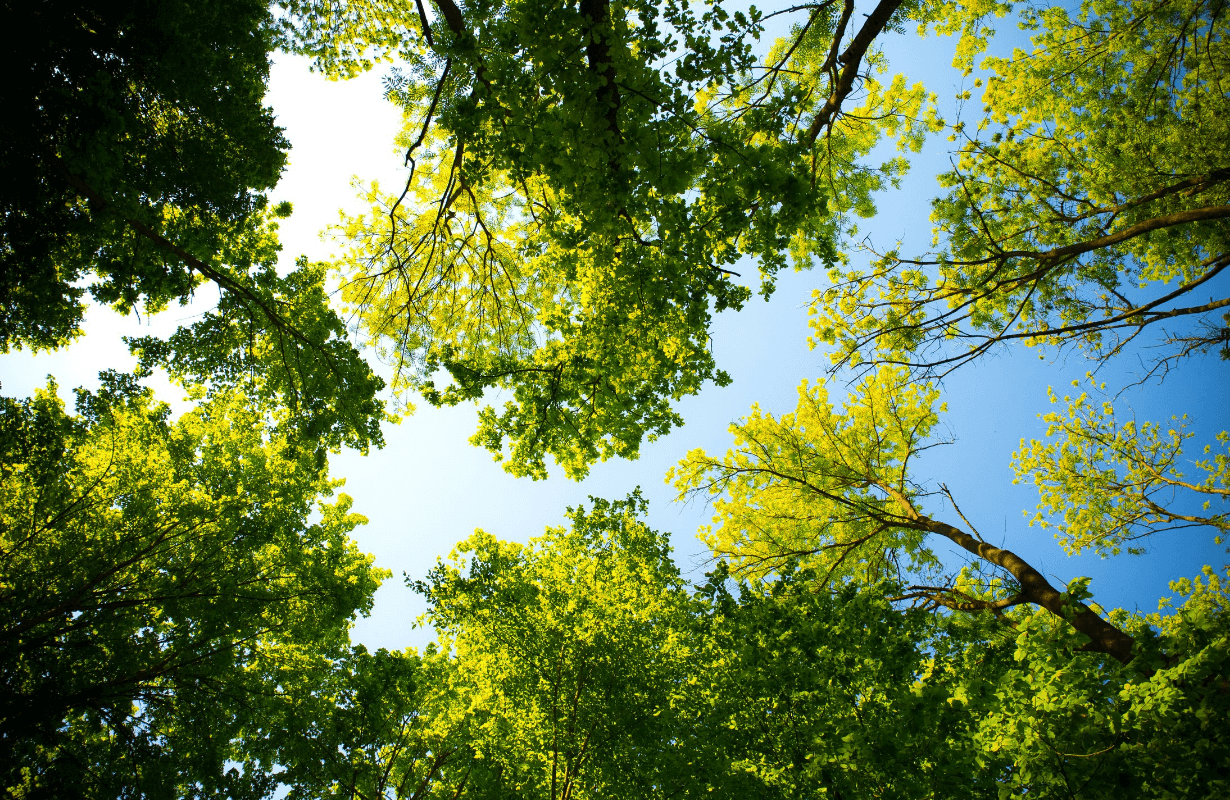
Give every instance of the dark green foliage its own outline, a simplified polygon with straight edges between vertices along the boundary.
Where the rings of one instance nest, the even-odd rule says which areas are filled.
[[[276,220],[292,213],[289,202],[268,209],[265,193],[280,179],[288,144],[263,103],[275,34],[268,4],[254,0],[221,3],[12,3],[3,7],[3,25],[23,33],[5,53],[8,79],[0,90],[6,114],[0,165],[6,179],[0,187],[0,348],[56,349],[80,335],[86,296],[124,312],[157,312],[173,300],[187,303],[203,278],[223,292],[217,309],[164,343],[146,337],[135,343],[145,369],[160,365],[185,382],[235,388],[242,372],[249,377],[242,389],[286,405],[302,445],[315,450],[382,445],[383,404],[374,397],[383,385],[359,356],[323,292],[323,269],[300,264],[297,272],[278,277]]]
[[[79,335],[85,294],[127,312],[142,303],[151,312],[188,295],[198,279],[184,259],[133,228],[130,221],[141,223],[206,262],[227,235],[227,229],[265,206],[264,194],[280,177],[288,145],[263,102],[272,42],[268,4],[255,0],[210,3],[164,2],[114,3],[56,0],[44,3],[4,2],[0,22],[9,34],[3,56],[6,79],[0,93],[5,115],[0,164],[5,177],[0,193],[3,224],[0,248],[0,352],[13,347],[54,348]]]
[[[707,634],[703,654],[694,667],[696,722],[684,747],[726,768],[713,787],[719,796],[801,798],[807,797],[978,798],[995,791],[993,778],[975,767],[976,754],[971,747],[972,715],[950,701],[959,682],[943,667],[947,628],[919,610],[898,611],[886,598],[893,586],[863,588],[850,583],[833,592],[815,590],[815,574],[791,571],[771,585],[739,585],[737,597],[728,591],[724,564],[697,596],[705,610]]]

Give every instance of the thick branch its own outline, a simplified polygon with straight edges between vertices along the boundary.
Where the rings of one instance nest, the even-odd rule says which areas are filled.
[[[1200,221],[1230,217],[1230,204],[1192,209],[1152,218],[1131,226],[1112,234],[1039,253],[1035,251],[1007,251],[997,254],[987,261],[1013,257],[1034,258],[1045,264],[1051,264],[1071,255],[1079,255],[1126,241],[1156,230]]]
[[[430,23],[427,17],[425,9],[421,0],[415,0],[417,9],[424,35],[428,45],[434,48],[434,42]]]
[[[883,32],[893,14],[901,4],[902,0],[881,0],[847,48],[837,59],[843,66],[824,106],[816,116],[806,134],[806,141],[810,144],[814,143],[821,130],[832,121],[852,89],[867,50],[878,35]]]
[[[435,0],[435,3],[451,32],[456,36],[460,36],[465,32],[465,28],[463,16],[458,6],[451,0]]]
[[[1058,617],[1065,619],[1078,631],[1091,639],[1089,649],[1107,654],[1126,665],[1132,658],[1133,639],[1101,618],[1098,614],[1081,602],[1065,601],[1064,596],[1035,568],[1010,550],[999,548],[982,541],[948,524],[921,516],[919,520],[923,529],[943,536],[969,552],[990,563],[1002,568],[1014,577],[1021,587],[1020,597],[1046,609]]]
[[[1010,550],[996,547],[950,525],[919,514],[907,497],[889,484],[876,484],[893,498],[902,509],[909,527],[942,536],[983,560],[1005,570],[1016,580],[1020,587],[1018,595],[1026,601],[1037,605],[1066,620],[1079,632],[1090,638],[1091,642],[1085,647],[1089,650],[1105,653],[1125,664],[1131,661],[1134,639],[1105,621],[1095,612],[1083,603],[1066,598],[1035,568]]]

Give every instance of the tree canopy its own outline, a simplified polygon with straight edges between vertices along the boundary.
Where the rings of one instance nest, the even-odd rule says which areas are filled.
[[[853,7],[821,2],[790,9],[803,20],[762,65],[753,48],[767,20],[758,10],[728,11],[719,4],[465,4],[441,0],[430,17],[422,5],[387,10],[404,34],[395,52],[404,63],[388,79],[388,96],[405,108],[406,185],[392,191],[371,186],[371,210],[346,226],[354,247],[340,265],[344,300],[359,316],[364,333],[396,367],[397,387],[416,388],[435,405],[480,399],[489,387],[510,390],[503,408],[485,407],[474,441],[502,457],[513,474],[545,477],[548,454],[575,478],[599,458],[636,456],[640,443],[682,423],[672,404],[710,380],[727,383],[708,347],[711,314],[745,304],[752,292],[732,268],[746,257],[760,270],[762,294],[770,294],[780,268],[834,262],[840,221],[846,212],[871,213],[871,192],[903,173],[905,162],[895,157],[875,170],[860,162],[886,131],[914,148],[935,119],[924,111],[927,95],[901,78],[882,85],[872,75],[883,62],[868,50],[876,34],[906,17],[909,5],[883,2],[841,54],[836,49],[852,19]],[[367,6],[352,11],[320,6],[315,13],[350,35],[352,48],[390,43],[367,31]],[[368,63],[307,38],[301,45],[325,71],[343,74]],[[841,104],[859,87],[860,106],[843,114]],[[439,388],[435,373],[443,368],[452,380]]]
[[[1095,602],[1088,577],[1057,586],[1041,565],[986,539],[921,453],[943,444],[944,374],[1011,343],[1081,348],[1100,365],[1154,337],[1153,378],[1226,344],[1222,272],[1227,265],[1226,7],[1212,0],[1085,0],[1079,8],[1012,2],[816,2],[766,11],[718,2],[300,0],[123,6],[60,0],[2,10],[5,21],[27,33],[5,55],[0,248],[0,351],[58,349],[81,335],[87,297],[125,313],[153,313],[213,283],[219,304],[168,338],[131,338],[136,374],[107,373],[68,410],[54,381],[28,399],[0,398],[0,781],[12,797],[707,798],[1211,797],[1230,793],[1230,575],[1207,566],[1152,615]],[[436,641],[420,650],[368,651],[348,634],[388,574],[350,538],[363,521],[327,470],[330,451],[382,445],[386,403],[483,404],[474,438],[518,477],[546,478],[550,458],[572,479],[681,425],[678,400],[729,379],[711,353],[712,315],[770,295],[783,268],[825,271],[812,300],[813,340],[852,383],[804,381],[793,413],[751,408],[724,456],[693,449],[668,476],[678,493],[712,502],[709,572],[690,586],[639,493],[568,509],[566,523],[523,545],[478,530],[410,586],[424,597]],[[1016,479],[1039,489],[1034,525],[1053,531],[1063,551],[1125,560],[1177,528],[1224,543],[1230,487],[1230,437],[1185,418],[1139,421],[1092,374],[1042,417],[1047,429],[1010,456]],[[307,54],[328,77],[346,78],[390,60],[385,96],[403,110],[404,185],[364,187],[367,212],[342,218],[345,251],[336,262],[278,266],[278,224],[292,206],[269,203],[289,146],[264,103],[271,52]],[[944,130],[957,145],[933,206],[934,251],[912,258],[873,243],[871,265],[857,264],[856,228],[929,137]],[[955,67],[984,89],[980,121],[942,120],[935,95],[892,70],[881,45],[908,25],[957,35]],[[188,392],[191,409],[176,417],[139,384],[160,368]],[[1012,14],[1032,47],[999,54],[990,25]],[[391,391],[361,356],[365,345],[387,363]]]
[[[236,374],[261,372],[262,391],[292,409],[311,447],[380,446],[384,403],[375,396],[383,384],[361,357],[323,293],[323,269],[303,263],[291,274],[277,273],[277,220],[292,213],[288,201],[271,208],[267,196],[281,175],[289,146],[264,103],[271,52],[281,39],[269,3],[250,0],[209,4],[147,2],[123,4],[66,1],[40,4],[5,4],[4,27],[24,32],[4,54],[8,77],[0,96],[7,110],[0,159],[6,179],[0,193],[0,351],[59,348],[81,335],[85,296],[124,313],[155,313],[174,301],[186,303],[206,280],[223,293],[217,314],[179,332],[172,343],[136,342],[146,366],[164,366],[174,377],[234,387]]]
[[[809,797],[970,798],[999,793],[1071,798],[1214,796],[1227,785],[1230,745],[1221,722],[1230,706],[1220,675],[1228,658],[1226,578],[1213,573],[1175,585],[1185,601],[1170,615],[1110,614],[1116,623],[1143,641],[1150,655],[1126,665],[1081,648],[1081,635],[1047,610],[1006,609],[1012,628],[988,615],[935,615],[920,607],[901,610],[899,582],[834,581],[831,592],[815,590],[824,573],[809,564],[784,567],[776,580],[733,583],[722,566],[691,592],[683,585],[663,537],[639,520],[645,503],[636,494],[623,501],[592,500],[591,509],[570,509],[569,523],[523,545],[478,532],[415,586],[426,595],[439,640],[423,654],[361,654],[330,672],[327,688],[293,704],[285,732],[270,730],[295,798],[329,796],[522,798],[673,797]]]
[[[1194,352],[1220,347],[1225,332],[1215,313],[1227,300],[1181,304],[1224,268],[1224,119],[1224,14],[1219,4],[1087,3],[1078,12],[1027,4],[878,3],[856,30],[853,4],[808,3],[773,13],[646,4],[543,9],[534,4],[456,5],[446,0],[432,11],[406,6],[379,23],[405,31],[396,44],[367,30],[365,13],[318,8],[351,49],[304,41],[324,70],[343,73],[369,64],[355,54],[379,44],[408,64],[389,79],[388,95],[406,108],[407,182],[403,190],[370,189],[371,213],[351,220],[352,251],[341,265],[345,298],[404,383],[437,404],[479,399],[489,386],[509,389],[512,400],[484,410],[474,441],[502,457],[512,473],[543,477],[548,454],[575,477],[600,457],[636,455],[639,443],[681,423],[671,403],[726,375],[713,362],[707,339],[711,313],[743,305],[750,289],[729,272],[743,256],[759,269],[764,294],[782,266],[829,265],[832,288],[816,291],[815,341],[831,345],[837,366],[887,360],[941,373],[1007,339],[1084,344],[1094,356],[1112,354],[1150,325],[1170,332],[1158,368]],[[866,271],[844,267],[850,216],[874,214],[873,192],[904,174],[908,161],[898,156],[874,169],[862,159],[886,133],[908,151],[942,125],[928,93],[899,74],[886,81],[876,38],[911,21],[961,35],[957,64],[969,71],[986,46],[989,21],[1012,11],[1033,35],[1034,52],[980,60],[988,75],[982,121],[951,126],[962,143],[935,210],[937,254],[908,260],[891,248]],[[754,47],[770,16],[793,13],[798,23],[759,59]],[[452,376],[443,390],[434,385],[440,368]]]
[[[1220,143],[1228,137],[1226,14],[1220,2],[1083,2],[1079,9],[1029,3],[937,4],[929,19],[941,31],[965,31],[957,62],[968,72],[986,43],[975,34],[985,15],[1016,11],[1034,49],[986,58],[979,65],[988,75],[982,97],[983,115],[975,124],[955,124],[953,136],[960,144],[952,170],[940,177],[949,192],[932,203],[936,252],[911,259],[891,248],[867,270],[832,272],[833,287],[817,297],[815,325],[816,340],[837,345],[832,356],[838,364],[880,361],[907,363],[925,372],[943,373],[1007,340],[1054,345],[1076,344],[1098,360],[1119,352],[1145,330],[1161,329],[1167,345],[1155,360],[1163,375],[1179,358],[1213,348],[1224,354],[1228,327],[1218,316],[1230,301],[1212,280],[1230,263],[1228,248],[1230,164]]]
[[[24,32],[6,52],[4,166],[4,301],[3,346],[55,347],[80,334],[82,279],[96,278],[89,291],[97,301],[132,310],[142,298],[150,312],[190,293],[197,279],[175,246],[204,261],[236,232],[232,229],[266,205],[266,193],[279,179],[288,145],[263,102],[272,32],[266,3],[240,1],[209,5],[147,3],[118,6],[100,3],[5,4],[6,27]]]

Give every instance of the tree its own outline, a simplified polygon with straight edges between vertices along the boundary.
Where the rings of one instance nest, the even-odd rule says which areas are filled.
[[[894,157],[876,170],[857,163],[887,131],[914,148],[934,120],[925,118],[926,93],[899,78],[884,86],[871,77],[882,65],[872,46],[876,36],[915,12],[914,4],[882,2],[856,33],[853,5],[822,2],[789,9],[804,19],[760,66],[751,50],[767,19],[757,10],[729,12],[720,5],[586,2],[576,6],[531,2],[456,4],[439,0],[430,16],[426,5],[361,4],[352,9],[307,2],[294,7],[311,24],[297,33],[300,48],[331,74],[348,74],[394,52],[407,65],[389,78],[388,95],[405,108],[406,185],[392,192],[370,188],[371,212],[348,222],[352,251],[342,260],[343,298],[358,315],[365,334],[395,366],[397,389],[419,389],[433,405],[481,399],[488,388],[506,388],[511,398],[502,409],[484,408],[474,441],[502,457],[513,474],[545,477],[548,454],[576,478],[598,459],[635,456],[640,444],[682,423],[671,404],[709,381],[726,382],[708,350],[711,313],[741,306],[752,294],[731,270],[745,255],[757,264],[766,296],[779,268],[834,261],[838,227],[846,212],[872,213],[871,192],[902,174],[906,163]],[[450,385],[435,385],[438,370],[448,370]]]
[[[645,505],[636,494],[624,501],[593,500],[593,509],[570,509],[571,529],[553,528],[527,546],[500,541],[482,532],[459,544],[449,562],[442,562],[416,585],[431,603],[426,619],[437,629],[441,649],[454,659],[457,689],[472,718],[470,743],[477,767],[464,784],[464,796],[570,798],[622,796],[666,797],[687,787],[669,768],[673,706],[688,655],[688,602],[664,537],[637,520]]]
[[[408,800],[462,796],[474,772],[482,773],[485,765],[475,757],[472,720],[455,661],[433,647],[421,656],[413,651],[369,653],[359,644],[343,654],[306,652],[298,660],[273,659],[263,664],[266,685],[278,687],[263,705],[263,712],[238,743],[236,759],[247,769],[274,774],[289,798],[404,798]]]
[[[201,388],[208,394],[242,392],[270,406],[287,409],[278,419],[278,429],[291,437],[294,446],[313,450],[323,465],[326,452],[347,446],[365,453],[370,446],[383,447],[382,423],[391,419],[379,394],[385,385],[353,346],[344,323],[330,307],[324,266],[300,259],[295,270],[281,277],[275,267],[276,242],[268,232],[256,238],[255,248],[261,259],[249,276],[255,291],[276,300],[275,314],[265,317],[253,313],[242,297],[226,292],[214,310],[202,314],[197,322],[180,328],[166,340],[145,336],[126,340],[130,348],[138,357],[138,372],[146,376],[158,367],[184,386]]]
[[[680,744],[696,762],[705,759],[718,766],[710,786],[698,786],[700,796],[945,798],[984,797],[995,792],[996,773],[1005,767],[1004,759],[979,753],[972,743],[978,721],[966,705],[952,700],[960,694],[964,677],[953,661],[970,639],[967,634],[917,608],[900,613],[891,600],[896,588],[887,582],[867,587],[848,581],[829,591],[816,591],[814,572],[788,567],[773,582],[740,582],[732,591],[724,561],[695,596],[701,610],[702,642],[692,663],[683,705],[689,713]]]
[[[286,767],[278,776],[295,797],[609,797],[635,787],[638,796],[783,798],[871,795],[898,798],[982,797],[997,793],[1060,798],[1216,796],[1230,781],[1230,742],[1221,723],[1230,706],[1223,675],[1230,652],[1230,614],[1225,581],[1214,574],[1172,585],[1186,600],[1169,615],[1110,612],[1110,619],[1140,643],[1138,659],[1125,666],[1082,648],[1082,634],[1047,610],[1015,605],[998,618],[987,614],[934,615],[923,607],[900,609],[901,585],[847,581],[819,590],[823,565],[788,563],[767,579],[732,583],[722,562],[693,596],[683,591],[660,537],[629,516],[640,504],[635,497],[571,512],[574,524],[522,546],[477,533],[417,586],[429,592],[442,647],[430,646],[424,655],[355,652],[312,669],[285,669],[279,674],[277,709],[244,743],[246,756]]]
[[[1008,612],[1016,627],[1008,634],[989,617],[954,616],[952,622],[984,628],[981,636],[957,633],[940,668],[951,671],[955,690],[948,702],[965,708],[974,724],[971,745],[980,767],[993,772],[1001,794],[1062,798],[1167,798],[1219,796],[1230,786],[1230,742],[1220,721],[1230,709],[1230,695],[1223,677],[1230,646],[1230,620],[1226,581],[1206,566],[1204,579],[1180,580],[1170,585],[1185,600],[1167,613],[1144,615],[1115,609],[1109,616],[1141,642],[1145,655],[1127,666],[1081,651],[1080,635],[1044,610],[1018,608]]]
[[[1016,554],[985,542],[940,484],[962,526],[927,508],[935,495],[912,475],[916,455],[936,443],[939,390],[921,378],[1010,337],[1084,341],[1101,357],[1125,345],[1098,337],[1221,308],[1156,309],[1214,279],[1223,265],[1224,177],[1215,147],[1182,135],[1220,133],[1223,8],[1201,3],[1086,7],[1076,24],[1060,9],[1025,10],[1041,50],[1032,60],[992,61],[991,121],[1008,129],[999,141],[969,140],[935,211],[947,238],[938,263],[909,265],[891,252],[871,276],[842,271],[817,320],[817,338],[839,343],[838,361],[907,361],[869,371],[840,410],[821,387],[802,387],[797,411],[778,419],[754,409],[724,459],[693,451],[673,475],[679,490],[714,496],[718,523],[707,539],[722,564],[692,597],[637,496],[569,511],[570,524],[522,547],[478,532],[419,583],[441,642],[421,655],[348,648],[345,625],[384,577],[345,537],[359,521],[323,471],[327,449],[378,442],[379,388],[327,305],[321,264],[276,273],[275,210],[263,203],[281,147],[260,102],[269,50],[276,42],[313,55],[331,75],[346,75],[396,53],[408,64],[387,86],[406,111],[407,184],[399,194],[370,190],[371,214],[350,221],[343,297],[398,369],[398,390],[415,388],[436,405],[479,399],[493,386],[512,390],[503,412],[484,408],[477,438],[519,474],[543,477],[549,454],[572,476],[681,422],[671,402],[722,376],[707,348],[709,316],[751,297],[730,267],[750,255],[767,293],[784,265],[845,264],[837,242],[877,189],[905,171],[900,157],[874,171],[859,162],[885,133],[909,150],[940,125],[923,90],[898,77],[881,84],[877,38],[913,19],[965,32],[962,57],[972,64],[993,6],[878,2],[857,26],[853,2],[799,5],[799,23],[759,61],[751,50],[768,17],[709,6],[526,3],[332,3],[307,0],[279,20],[248,4],[230,18],[96,11],[85,26],[55,30],[43,7],[27,11],[39,48],[14,89],[29,122],[2,152],[20,179],[6,190],[3,256],[15,267],[5,304],[12,346],[52,347],[72,335],[77,281],[95,275],[97,300],[156,308],[193,290],[198,272],[222,287],[220,309],[166,341],[133,341],[144,370],[166,365],[201,404],[176,423],[130,380],[112,376],[69,417],[51,391],[3,409],[4,688],[0,727],[11,794],[266,796],[281,784],[293,797],[884,796],[1107,797],[1127,787],[1152,798],[1224,794],[1229,773],[1226,584],[1210,569],[1174,615],[1143,617],[1094,605],[1085,579],[1058,588]],[[1208,447],[1193,479],[1178,465],[1189,432],[1120,421],[1082,395],[1014,457],[1065,547],[1112,554],[1161,528],[1192,525],[1226,531],[1227,456]],[[234,37],[248,44],[241,57],[189,76],[178,56]],[[1127,100],[1148,115],[1160,139],[1091,117]],[[967,550],[971,566],[946,577],[928,544],[936,534]],[[1133,300],[1120,275],[1181,284],[1159,299]],[[944,337],[985,337],[952,361],[928,356]],[[1212,329],[1177,341],[1176,356],[1220,341]],[[235,91],[210,82],[234,69]]]
[[[485,408],[474,441],[503,458],[512,473],[544,477],[548,454],[576,477],[598,458],[635,456],[641,443],[682,423],[671,402],[724,377],[707,349],[710,314],[743,305],[750,291],[728,272],[743,255],[758,265],[766,295],[779,268],[824,263],[834,284],[815,301],[815,341],[836,346],[836,366],[887,360],[939,373],[1005,340],[1083,344],[1096,358],[1113,354],[1144,329],[1171,326],[1158,368],[1224,343],[1225,326],[1215,320],[1227,300],[1183,301],[1214,286],[1225,262],[1224,132],[1224,9],[1217,3],[1088,3],[1077,13],[1025,4],[877,3],[860,25],[852,3],[809,3],[769,14],[651,4],[561,7],[522,3],[459,6],[443,0],[433,7],[362,5],[352,12],[323,3],[303,3],[298,12],[332,37],[300,30],[298,46],[334,74],[348,74],[394,53],[409,66],[389,79],[389,96],[406,107],[407,184],[392,193],[371,187],[372,212],[349,222],[352,250],[341,265],[347,300],[370,339],[396,367],[398,388],[418,388],[432,404],[480,400],[488,387],[509,389],[503,408]],[[862,159],[885,133],[910,150],[942,125],[924,91],[898,75],[882,84],[877,41],[911,21],[962,34],[957,65],[968,70],[988,43],[990,19],[1016,9],[1035,36],[1035,53],[987,60],[986,118],[952,130],[965,140],[935,211],[938,253],[910,260],[889,249],[870,270],[850,269],[840,249],[855,216],[873,213],[872,193],[905,172],[904,157],[871,169]],[[798,23],[759,60],[752,49],[770,16],[795,14]],[[449,371],[450,385],[436,386],[439,370]]]
[[[289,202],[270,209],[267,194],[281,175],[288,145],[264,102],[271,52],[280,39],[267,1],[243,0],[208,4],[147,2],[122,4],[59,0],[49,3],[5,3],[4,28],[23,32],[4,53],[7,79],[0,95],[6,110],[0,157],[6,179],[0,193],[0,350],[57,348],[80,336],[86,295],[121,312],[157,312],[175,300],[186,303],[204,279],[213,282],[223,294],[218,310],[200,324],[181,330],[172,346],[138,342],[146,366],[164,366],[176,377],[219,383],[224,375],[261,371],[264,391],[297,412],[296,423],[312,447],[379,446],[383,404],[374,396],[383,385],[355,350],[322,291],[323,270],[304,264],[292,275],[276,274],[276,220],[292,212]]]
[[[260,797],[274,784],[268,773],[228,769],[235,745],[273,685],[261,682],[257,664],[284,659],[292,663],[296,652],[327,654],[346,650],[349,620],[371,608],[372,595],[386,573],[357,549],[347,534],[364,519],[351,511],[348,496],[325,501],[341,483],[329,480],[314,456],[275,431],[268,409],[239,394],[219,394],[174,421],[131,376],[105,375],[99,395],[78,391],[79,417],[67,414],[53,384],[29,401],[4,400],[0,466],[0,556],[4,690],[0,702],[0,740],[5,788],[22,797],[227,794]]]
[[[128,312],[144,296],[147,309],[156,310],[192,291],[194,266],[173,250],[177,247],[206,262],[227,236],[227,227],[243,221],[266,205],[264,192],[275,184],[284,165],[287,143],[262,104],[273,40],[267,3],[239,0],[206,8],[186,3],[119,5],[93,3],[5,4],[6,29],[23,31],[6,53],[4,164],[7,180],[3,192],[4,325],[0,339],[6,351],[10,346],[57,347],[79,334],[83,289],[73,285],[93,275],[100,280],[90,289],[96,299]]]
[[[755,408],[747,419],[731,427],[736,446],[721,459],[694,450],[668,475],[682,495],[699,492],[714,497],[717,527],[704,538],[717,556],[730,559],[737,572],[766,577],[796,558],[814,564],[820,586],[849,579],[868,586],[886,578],[911,585],[901,598],[918,600],[931,607],[1001,616],[1006,609],[1025,604],[1041,607],[1089,639],[1083,646],[1127,664],[1134,656],[1134,639],[1081,600],[1089,595],[1079,579],[1061,592],[1038,570],[1011,551],[985,541],[941,483],[939,487],[965,525],[956,526],[924,511],[923,502],[930,493],[912,478],[911,459],[939,442],[931,436],[939,414],[938,389],[912,382],[904,369],[885,367],[866,377],[839,411],[830,404],[823,386],[801,386],[797,410],[778,419]],[[1124,436],[1118,449],[1093,440],[1100,432],[1078,424],[1057,447],[1035,443],[1019,465],[1044,488],[1043,505],[1069,515],[1062,530],[1071,550],[1092,544],[1105,551],[1116,551],[1124,542],[1157,529],[1152,522],[1180,520],[1225,529],[1224,514],[1201,519],[1156,505],[1157,488],[1188,488],[1216,496],[1225,494],[1224,455],[1204,463],[1209,476],[1202,486],[1178,483],[1182,476],[1173,467],[1184,436],[1173,433],[1170,442],[1149,442],[1151,427],[1144,427],[1144,440]],[[929,536],[943,537],[973,556],[974,571],[939,581],[940,562],[925,542]],[[1084,486],[1060,498],[1056,486]],[[1128,461],[1126,476],[1115,472],[1120,460]],[[1150,474],[1152,483],[1133,476],[1136,471]],[[1119,524],[1102,524],[1108,514]]]
[[[949,193],[932,203],[936,253],[909,259],[890,249],[867,270],[833,271],[833,287],[817,296],[815,340],[835,345],[835,364],[903,362],[924,373],[944,373],[1005,341],[1079,346],[1099,360],[1119,352],[1145,330],[1163,329],[1164,346],[1153,370],[1165,374],[1180,358],[1216,348],[1226,357],[1227,326],[1216,319],[1230,303],[1216,277],[1230,264],[1230,164],[1220,143],[1228,138],[1226,10],[1222,3],[1191,0],[1179,3],[1090,1],[1078,10],[1029,3],[935,4],[924,18],[943,32],[963,32],[956,63],[968,73],[986,43],[985,18],[1017,10],[1022,28],[1032,32],[1033,50],[981,61],[989,75],[983,97],[985,115],[971,128],[954,126],[961,143],[953,169],[940,178]]]
[[[1041,498],[1032,524],[1056,527],[1056,537],[1068,553],[1077,554],[1089,548],[1103,556],[1118,555],[1125,544],[1161,531],[1188,528],[1210,528],[1216,531],[1215,540],[1220,544],[1230,526],[1225,504],[1230,494],[1230,460],[1227,453],[1215,452],[1213,442],[1203,447],[1204,460],[1183,459],[1183,446],[1197,434],[1188,430],[1187,418],[1172,418],[1173,428],[1134,419],[1120,422],[1110,401],[1096,402],[1086,392],[1076,397],[1064,396],[1065,412],[1047,414],[1042,419],[1049,424],[1046,441],[1032,440],[1014,455],[1014,472],[1036,484]],[[1230,434],[1224,431],[1216,436],[1216,446],[1223,450],[1230,441]],[[1095,393],[1106,388],[1089,379]],[[1052,391],[1051,403],[1059,402]],[[1129,545],[1129,552],[1140,552]]]
[[[1081,647],[1084,637],[1061,617],[1022,605],[989,614],[932,614],[926,607],[900,608],[901,584],[824,581],[824,564],[787,561],[771,576],[732,584],[721,561],[694,595],[683,590],[662,538],[635,519],[644,505],[635,497],[571,511],[572,529],[554,529],[524,547],[478,532],[420,583],[441,638],[422,658],[379,653],[347,661],[316,691],[286,690],[288,723],[280,763],[295,764],[285,775],[331,775],[300,796],[493,797],[816,797],[949,798],[1003,793],[1060,798],[1216,796],[1230,775],[1230,741],[1220,723],[1230,705],[1221,674],[1230,652],[1226,584],[1209,569],[1205,578],[1174,584],[1186,600],[1169,616],[1111,612],[1110,619],[1139,643],[1138,658],[1127,666]]]

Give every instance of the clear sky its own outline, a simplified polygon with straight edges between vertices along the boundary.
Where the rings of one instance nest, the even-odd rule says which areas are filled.
[[[540,482],[512,479],[485,452],[466,443],[477,422],[474,408],[435,409],[422,405],[398,426],[386,429],[387,447],[364,457],[349,451],[333,457],[331,470],[371,522],[356,532],[360,546],[395,574],[378,593],[374,614],[357,625],[353,637],[371,647],[422,645],[431,633],[410,627],[425,606],[402,582],[402,572],[415,579],[475,528],[522,541],[562,522],[565,507],[585,502],[589,495],[618,499],[639,485],[650,502],[651,526],[671,533],[683,569],[704,572],[705,554],[693,535],[709,516],[704,504],[676,505],[663,473],[692,447],[723,453],[730,441],[726,427],[756,403],[777,414],[793,410],[800,380],[823,378],[826,356],[808,349],[806,304],[824,276],[818,271],[783,275],[770,303],[755,298],[744,311],[718,316],[712,341],[719,365],[735,378],[728,388],[711,387],[679,404],[687,426],[643,448],[639,461],[600,463],[583,483],[568,482],[561,474]],[[1148,556],[1068,559],[1047,532],[1027,526],[1021,512],[1038,502],[1032,487],[1012,485],[1008,459],[1022,437],[1039,437],[1045,430],[1035,415],[1047,411],[1047,385],[1062,393],[1092,366],[1077,354],[1060,358],[1019,347],[999,352],[955,373],[944,383],[948,430],[955,443],[931,452],[913,472],[919,482],[946,483],[983,535],[1020,553],[1060,585],[1079,575],[1091,575],[1095,599],[1104,605],[1153,610],[1172,579],[1227,562],[1226,552],[1205,532],[1172,532],[1150,541]],[[341,245],[319,234],[337,221],[339,206],[359,211],[351,178],[399,183],[401,156],[392,148],[400,113],[381,98],[380,69],[347,83],[330,82],[310,73],[305,60],[281,56],[275,61],[268,100],[293,146],[289,168],[274,196],[294,203],[295,213],[281,228],[287,267],[299,253],[324,260]],[[206,287],[191,308],[174,307],[153,319],[122,318],[102,308],[89,310],[85,338],[64,351],[32,357],[25,352],[0,356],[0,375],[6,395],[27,395],[53,373],[63,389],[96,383],[94,376],[102,368],[130,369],[133,363],[119,337],[126,334],[167,333],[216,301],[216,292]],[[1127,390],[1117,403],[1142,419],[1161,420],[1187,412],[1202,444],[1230,426],[1230,364],[1211,355],[1188,364],[1164,383]],[[878,216],[862,228],[879,245],[903,238],[906,252],[922,252],[930,242],[929,200],[938,190],[933,176],[948,165],[948,141],[938,136],[929,142],[902,188],[881,197]],[[960,76],[948,67],[952,44],[941,39],[924,44],[911,32],[889,43],[893,65],[946,99],[958,92]],[[1141,353],[1133,350],[1098,373],[1114,390],[1130,383],[1141,370]],[[161,398],[173,401],[183,393],[154,378]],[[929,510],[958,523],[955,513],[936,503]],[[1226,295],[1226,279],[1209,292]]]

